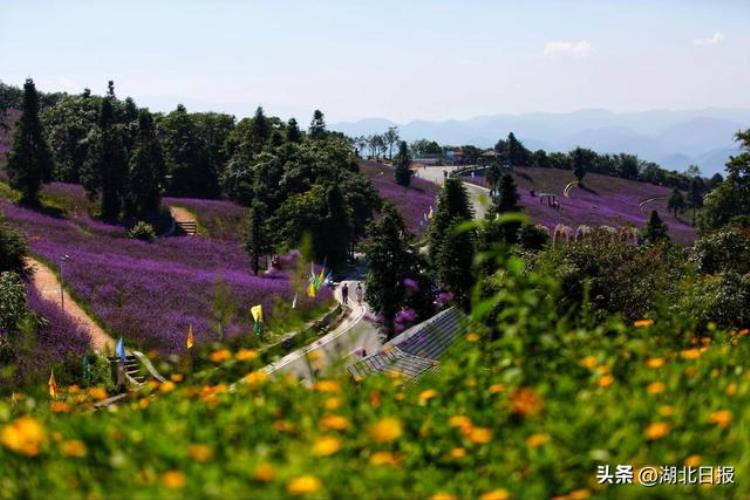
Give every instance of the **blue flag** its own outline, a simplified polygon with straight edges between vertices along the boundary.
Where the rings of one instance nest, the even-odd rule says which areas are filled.
[[[120,337],[117,342],[116,345],[115,350],[116,356],[120,357],[123,361],[125,361],[126,355],[124,346],[124,342],[122,337]]]

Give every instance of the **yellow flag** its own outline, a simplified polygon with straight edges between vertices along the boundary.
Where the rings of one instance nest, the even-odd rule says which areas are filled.
[[[323,285],[324,279],[324,274],[325,268],[321,268],[317,281],[317,288],[319,288]]]
[[[54,372],[52,369],[51,374],[48,383],[50,396],[54,399],[56,399],[58,391],[57,385],[54,376]]]
[[[430,206],[430,210],[428,214],[428,219],[431,220],[432,220],[434,215],[432,206],[431,208]]]
[[[251,313],[254,320],[257,323],[263,322],[263,314],[262,305],[256,305],[251,308]]]
[[[313,283],[311,283],[308,285],[307,292],[308,297],[313,298],[313,300],[316,296],[316,291],[315,287]]]
[[[188,332],[186,342],[187,349],[192,349],[194,342],[193,332],[192,323],[190,323]]]

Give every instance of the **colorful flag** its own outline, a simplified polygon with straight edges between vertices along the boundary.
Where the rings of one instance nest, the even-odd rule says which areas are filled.
[[[194,345],[194,340],[192,323],[190,323],[189,326],[186,342],[187,350],[191,349]]]
[[[263,312],[262,305],[256,305],[251,308],[251,313],[254,320],[257,323],[263,322]]]
[[[430,208],[428,215],[428,220],[432,220],[434,215],[433,209],[431,205]]]
[[[312,282],[308,285],[307,290],[307,296],[310,298],[314,299],[316,296],[316,289],[313,283]]]
[[[51,374],[48,383],[50,396],[54,399],[56,399],[58,393],[58,389],[54,376],[54,372],[55,371],[51,370]]]
[[[126,356],[126,354],[124,346],[124,342],[122,337],[120,337],[117,342],[116,345],[115,350],[116,356],[118,356],[124,363]]]
[[[329,272],[326,276],[323,282],[324,286],[325,284],[326,286],[331,284],[333,280],[332,272],[330,270]]]
[[[324,271],[325,273],[325,268],[321,268],[320,272],[317,278],[316,285],[316,290],[320,288],[323,284],[325,279]]]

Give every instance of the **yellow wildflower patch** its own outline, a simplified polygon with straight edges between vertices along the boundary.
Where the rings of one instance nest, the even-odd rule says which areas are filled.
[[[256,359],[260,356],[257,351],[253,349],[247,349],[243,348],[238,351],[235,355],[235,360],[242,362],[248,362]]]
[[[380,465],[396,467],[399,465],[399,458],[396,454],[389,452],[384,451],[380,451],[372,454],[370,458],[370,463],[373,465]]]
[[[209,360],[214,363],[217,364],[230,360],[232,356],[231,352],[227,349],[222,349],[212,352],[209,356]]]
[[[482,427],[473,428],[468,435],[469,440],[474,443],[479,444],[484,444],[490,442],[492,438],[492,432],[490,429]]]
[[[32,417],[28,416],[24,416],[19,418],[0,429],[0,443],[11,451],[28,456],[35,456],[40,452],[40,448],[45,439],[45,432],[41,423]]]
[[[340,450],[341,446],[341,440],[332,436],[322,436],[316,440],[312,448],[313,455],[320,456],[329,456],[334,454]]]
[[[304,475],[291,479],[287,485],[287,492],[293,495],[302,495],[316,493],[322,488],[322,483],[318,478],[312,475]]]
[[[504,489],[497,489],[485,493],[480,496],[478,500],[507,500],[511,497],[508,491]]]
[[[670,433],[671,429],[671,425],[667,423],[663,422],[654,422],[647,427],[645,431],[645,437],[650,440],[655,440],[660,439],[664,437]]]
[[[164,473],[161,478],[162,482],[167,488],[172,489],[179,489],[183,488],[186,482],[186,477],[184,473],[180,471],[175,470],[171,470]]]
[[[383,443],[388,443],[394,441],[400,437],[403,431],[401,421],[393,417],[389,417],[380,420],[372,426],[370,432],[372,437],[376,442]]]
[[[651,319],[642,319],[634,322],[633,326],[636,328],[647,328],[653,325],[655,320]]]
[[[709,418],[709,422],[717,425],[722,428],[724,428],[730,425],[732,421],[733,417],[733,413],[728,410],[720,410],[712,413]]]
[[[334,430],[344,430],[349,427],[349,423],[348,419],[342,416],[338,415],[325,415],[321,420],[321,426],[327,429]]]
[[[665,386],[663,383],[659,382],[651,382],[647,387],[647,392],[650,394],[657,394],[661,393],[665,390]]]

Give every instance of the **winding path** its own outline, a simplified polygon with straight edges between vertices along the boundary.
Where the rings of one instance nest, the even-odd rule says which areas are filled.
[[[483,219],[489,203],[489,195],[490,189],[466,182],[463,183],[470,196],[474,209],[476,219]],[[458,168],[454,166],[429,166],[425,169],[419,169],[418,172],[419,177],[440,185],[442,185],[444,178],[444,171],[449,173]]]
[[[64,311],[73,321],[81,326],[89,335],[92,349],[96,352],[113,352],[115,343],[98,324],[97,325],[93,320],[73,299],[67,291],[63,289],[62,296],[64,303]],[[42,297],[60,307],[61,303],[61,284],[57,277],[50,268],[38,260],[27,257],[26,262],[32,273],[31,283]]]

